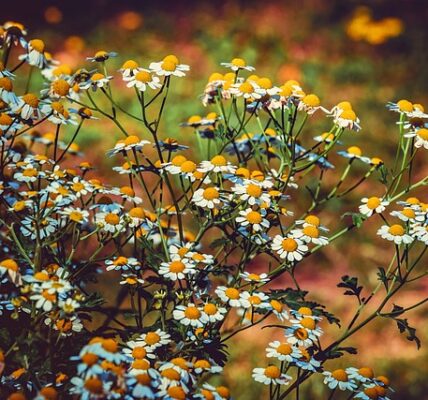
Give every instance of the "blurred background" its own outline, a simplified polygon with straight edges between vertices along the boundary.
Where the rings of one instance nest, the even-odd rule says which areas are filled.
[[[120,68],[121,63],[131,57],[145,66],[169,54],[176,54],[182,63],[191,65],[189,77],[174,81],[172,98],[163,126],[166,135],[187,143],[191,142],[190,131],[177,126],[191,115],[205,112],[197,96],[203,89],[209,74],[220,69],[219,63],[239,56],[258,68],[256,74],[270,76],[278,85],[289,79],[301,81],[304,91],[317,93],[327,109],[342,100],[350,100],[362,122],[361,136],[351,138],[349,143],[360,145],[367,154],[389,160],[396,141],[395,115],[386,111],[384,103],[405,98],[428,107],[428,28],[428,9],[426,0],[382,0],[360,1],[353,0],[257,1],[164,1],[160,2],[120,0],[28,1],[2,2],[2,19],[23,22],[28,29],[30,38],[42,38],[55,58],[76,68],[97,50],[116,51],[120,56],[112,61],[112,70]],[[359,346],[360,354],[350,359],[338,360],[326,367],[334,368],[351,364],[374,366],[377,373],[389,376],[396,391],[394,399],[427,399],[428,383],[425,378],[428,368],[426,309],[409,314],[411,325],[417,328],[424,346],[419,351],[401,335],[391,321],[379,321],[351,340],[349,344]],[[300,276],[303,288],[312,292],[311,298],[325,303],[346,320],[350,300],[335,286],[343,274],[357,274],[370,288],[376,284],[376,268],[389,262],[392,250],[374,236],[379,222],[370,223],[350,241],[346,238],[329,247],[315,258],[306,260]],[[226,371],[226,383],[232,387],[237,399],[262,399],[261,387],[250,381],[250,368],[264,364],[263,349],[278,333],[254,330],[237,337],[240,346],[231,346],[232,364]],[[104,163],[106,171],[99,171],[100,176],[109,174],[109,166],[102,155],[105,149],[110,147],[119,135],[106,121],[102,129],[98,123],[88,127],[78,140],[88,159]],[[355,208],[359,201],[372,187],[364,186],[348,204],[333,204],[326,210],[325,225],[337,218],[338,210]],[[305,388],[304,399],[323,398],[321,380],[315,380]],[[416,302],[428,288],[421,285],[396,302],[403,306]],[[321,128],[316,121],[309,128],[309,135],[314,136]],[[122,90],[119,95],[125,103],[132,94]],[[327,335],[336,334],[338,329],[326,327]],[[419,173],[428,174],[425,167]],[[139,129],[130,124],[129,129]]]

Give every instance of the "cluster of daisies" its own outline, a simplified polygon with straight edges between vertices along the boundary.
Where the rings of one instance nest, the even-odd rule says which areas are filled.
[[[222,65],[232,71],[212,74],[202,96],[202,104],[218,107],[204,116],[194,115],[181,125],[195,130],[199,144],[208,141],[206,158],[203,149],[198,160],[184,151],[189,148],[172,138],[158,138],[158,121],[148,122],[145,110],[163,96],[163,108],[171,79],[183,77],[190,68],[172,54],[143,68],[135,60],[127,60],[118,71],[126,87],[134,89],[143,113],[139,118],[118,106],[112,93],[114,75],[108,75],[107,61],[118,54],[100,50],[87,60],[94,68],[74,70],[52,58],[41,39],[27,40],[25,26],[10,21],[0,27],[0,45],[5,53],[0,68],[0,317],[13,326],[6,349],[0,349],[0,395],[11,400],[31,398],[49,400],[62,395],[86,399],[230,399],[229,389],[212,384],[211,376],[221,373],[227,361],[226,341],[240,331],[273,316],[283,328],[284,339],[271,342],[265,352],[271,364],[253,370],[253,380],[274,387],[279,398],[280,386],[292,384],[300,373],[322,373],[329,388],[353,391],[353,398],[386,400],[390,382],[384,377],[375,377],[371,368],[324,371],[320,342],[322,310],[308,307],[304,298],[300,308],[287,302],[287,291],[273,291],[265,287],[282,272],[291,272],[302,259],[329,243],[328,229],[313,210],[295,218],[290,195],[299,187],[302,176],[318,166],[321,173],[334,168],[330,154],[346,130],[360,131],[360,121],[350,103],[344,100],[330,109],[323,107],[317,95],[305,93],[297,80],[276,87],[269,78],[257,76],[242,58]],[[127,182],[122,186],[112,186],[93,176],[95,168],[89,161],[71,164],[81,154],[75,140],[83,124],[103,114],[123,129],[115,117],[119,112],[140,121],[151,137],[129,132],[106,153],[123,163],[112,168]],[[397,245],[418,241],[428,245],[428,206],[414,197],[397,204],[403,209],[390,212],[400,223],[390,224],[383,213],[390,202],[386,197],[363,198],[359,211],[366,218],[378,213],[386,223],[377,234]],[[402,100],[387,106],[400,113],[401,128],[409,146],[428,148],[424,107]],[[45,82],[40,92],[15,94],[19,70],[24,64],[40,70]],[[299,136],[307,118],[317,113],[329,117],[331,129],[310,139],[313,143],[303,147]],[[336,153],[348,160],[344,178],[355,161],[371,166],[363,180],[384,163],[380,158],[363,155],[360,147],[352,146]],[[98,278],[107,279],[118,294],[116,307],[110,307],[110,294],[98,295],[91,285]],[[263,253],[274,261],[261,273],[247,271],[248,263]],[[99,109],[94,95],[112,103],[113,116]],[[224,240],[215,254],[204,246],[208,239],[215,250],[215,238]],[[228,257],[238,250],[245,255],[237,265],[233,264]],[[66,141],[60,131],[64,124],[74,134]],[[18,63],[11,67],[9,55],[18,52]],[[269,117],[266,125],[261,124],[261,115]],[[233,324],[232,332],[224,327]]]

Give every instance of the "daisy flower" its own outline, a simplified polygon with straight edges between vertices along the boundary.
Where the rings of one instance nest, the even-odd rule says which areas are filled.
[[[153,75],[150,70],[145,69],[141,68],[138,68],[137,72],[130,76],[123,78],[127,83],[127,87],[134,87],[138,89],[138,90],[142,92],[146,91],[148,87],[154,90],[159,89],[162,85],[158,77]]]
[[[218,155],[213,157],[210,161],[202,161],[199,166],[198,171],[205,173],[209,172],[222,173],[235,173],[236,167],[226,160],[226,158],[221,155]]]
[[[251,293],[247,291],[245,291],[240,294],[240,302],[242,307],[245,308],[268,308],[269,306],[269,298],[265,293],[261,292],[253,292]]]
[[[240,274],[240,276],[241,278],[248,282],[255,283],[265,283],[269,282],[270,279],[266,273],[259,274],[246,272],[244,272]]]
[[[107,382],[95,376],[94,376],[83,379],[79,377],[74,377],[69,381],[73,385],[70,390],[70,394],[77,394],[81,400],[88,400],[95,399],[99,398],[100,399],[104,397],[109,393],[112,383],[113,382]]]
[[[301,354],[301,357],[296,361],[296,365],[300,368],[306,371],[311,371],[313,372],[318,371],[320,366],[321,366],[321,362],[317,360],[313,357],[311,355],[307,349],[303,347],[300,347],[299,350]]]
[[[386,391],[384,387],[376,385],[364,385],[364,389],[357,393],[354,397],[354,399],[371,400],[375,399],[378,400],[389,400],[389,399],[386,395]]]
[[[170,335],[160,329],[155,330],[157,331],[150,331],[141,335],[138,339],[138,340],[143,342],[150,348],[154,350],[155,349],[169,344],[171,341]]]
[[[140,151],[144,146],[145,145],[150,143],[149,141],[140,139],[137,135],[131,135],[126,138],[127,139],[121,140],[120,140],[116,143],[114,148],[107,151],[106,154],[110,157],[116,154],[123,152],[123,154],[128,151],[133,150]]]
[[[237,288],[231,287],[220,286],[216,288],[215,292],[220,299],[226,304],[227,304],[232,307],[242,307],[242,301],[240,296],[240,292]],[[248,305],[248,302],[245,303]]]
[[[389,204],[389,202],[381,199],[382,198],[376,197],[371,197],[369,198],[362,198],[361,202],[363,203],[363,204],[359,206],[359,212],[364,215],[368,217],[369,217],[374,214],[372,213],[377,213],[379,214],[383,212]]]
[[[151,348],[146,347],[144,343],[140,341],[129,341],[126,343],[126,347],[122,350],[124,354],[130,358],[131,359],[144,359],[149,358],[154,359],[156,356]]]
[[[31,119],[39,120],[42,116],[39,106],[40,106],[40,102],[39,98],[35,95],[31,93],[28,93],[18,98],[18,102],[12,109],[13,112],[20,115],[22,119],[26,120]]]
[[[178,174],[181,172],[181,168],[180,168],[183,163],[187,161],[187,158],[184,156],[179,154],[173,157],[170,162],[162,164],[163,167],[170,173],[176,175],[174,174]]]
[[[289,317],[287,312],[284,307],[284,304],[283,304],[279,301],[275,299],[271,299],[269,303],[270,309],[273,313],[280,321],[284,321],[288,319]]]
[[[281,372],[281,370],[277,366],[273,365],[269,365],[268,367],[264,368],[254,368],[252,374],[253,379],[258,382],[262,383],[266,385],[274,384],[281,385],[285,385],[289,384],[292,378],[289,376]]]
[[[197,206],[205,208],[213,209],[221,203],[219,190],[215,187],[209,187],[204,189],[202,188],[195,191],[192,197],[191,201],[197,205]]]
[[[41,293],[35,294],[31,296],[30,297],[31,300],[35,301],[35,307],[39,309],[42,309],[44,312],[48,312],[52,310],[53,306],[57,301],[57,297],[56,293],[49,293],[49,291],[45,289]]]
[[[293,238],[292,236],[284,237],[280,235],[276,235],[274,238],[271,246],[272,250],[277,252],[281,259],[286,259],[291,262],[296,261],[302,260],[303,256],[308,250],[308,246],[303,243],[300,239]]]
[[[282,362],[284,361],[290,363],[298,359],[301,355],[299,351],[296,347],[290,345],[289,343],[277,341],[274,341],[269,343],[268,347],[266,349],[266,356],[269,358],[275,358]]]
[[[318,245],[327,245],[329,242],[327,237],[320,235],[320,231],[318,227],[309,225],[302,228],[303,229],[298,229],[292,230],[293,237],[299,239],[308,244],[311,243]]]
[[[118,214],[120,210],[112,210],[112,212],[103,212],[95,214],[95,220],[98,225],[105,231],[110,233],[114,233],[123,229],[124,225],[123,218]]]
[[[347,374],[348,374],[349,378],[350,379],[358,381],[364,383],[370,382],[372,381],[374,377],[374,373],[372,369],[373,368],[367,367],[357,368],[353,367],[349,367],[345,369]]]
[[[428,149],[428,129],[426,128],[421,128],[406,134],[403,136],[406,137],[411,138],[411,137],[415,138],[414,146],[417,148],[424,147],[422,148]]]
[[[144,279],[138,277],[137,275],[133,274],[128,274],[124,273],[122,276],[122,280],[118,283],[121,285],[127,285],[131,286],[140,285],[144,284]]]
[[[127,378],[126,382],[127,386],[132,388],[132,398],[139,398],[143,399],[151,400],[155,399],[155,394],[151,386],[156,386],[156,381],[154,381],[152,377],[148,374],[142,374],[134,375]]]
[[[212,374],[220,373],[223,369],[222,367],[217,365],[213,365],[211,362],[205,359],[197,359],[193,364],[193,369],[196,374],[202,374],[206,372],[208,372]]]
[[[309,115],[310,115],[314,114],[317,110],[322,109],[323,109],[320,104],[320,100],[318,96],[314,94],[308,94],[303,97],[300,101],[298,105],[298,110],[300,111],[304,111]]]
[[[22,284],[22,282],[18,264],[14,260],[9,258],[10,259],[4,259],[4,260],[0,262],[0,276],[3,275],[8,274],[8,275],[10,279],[13,283],[18,285]]]
[[[249,205],[253,206],[257,204],[258,205],[265,204],[269,206],[271,201],[269,194],[264,191],[262,185],[253,181],[249,180],[245,180],[243,184],[237,184],[232,188],[232,192],[233,192],[243,201],[247,201]]]
[[[137,271],[141,268],[141,264],[136,258],[130,257],[119,256],[113,260],[106,260],[105,264],[107,265],[106,270],[109,271],[113,270],[120,271],[124,271],[133,270]]]
[[[270,225],[267,219],[262,217],[267,214],[265,210],[261,210],[261,212],[255,211],[250,208],[247,209],[239,212],[239,216],[235,219],[238,224],[244,227],[251,227],[251,230],[257,232],[269,228]]]
[[[43,41],[39,39],[33,39],[28,42],[27,47],[27,54],[19,56],[19,60],[26,60],[29,65],[35,66],[40,69],[44,67],[47,63],[45,55],[45,45]]]
[[[186,306],[182,305],[178,305],[173,312],[173,316],[175,320],[179,321],[182,325],[195,327],[197,328],[203,326],[202,317],[202,312],[192,303],[190,303]]]
[[[415,225],[411,227],[411,229],[410,234],[418,240],[426,245],[428,245],[428,226],[424,225],[425,226]]]
[[[179,63],[179,59],[174,55],[168,55],[160,62],[152,62],[148,67],[159,76],[169,76],[173,75],[179,77],[184,77],[186,72],[190,69],[188,65],[182,64]]]
[[[414,240],[411,236],[407,234],[405,228],[401,225],[396,224],[389,226],[384,224],[377,232],[378,235],[387,240],[392,241],[397,245],[404,244],[409,244]]]
[[[91,89],[95,91],[97,88],[102,88],[106,87],[113,78],[112,76],[107,76],[107,78],[104,74],[97,72],[96,72],[86,81],[79,84],[79,88],[84,90],[89,89]]]
[[[136,74],[139,70],[139,65],[136,61],[132,60],[128,60],[123,63],[121,68],[119,70],[122,74],[123,79],[131,77]]]
[[[370,158],[362,156],[362,150],[357,146],[351,146],[345,151],[338,151],[338,154],[342,156],[351,160],[358,159],[368,163],[370,162]]]
[[[109,52],[102,50],[95,52],[94,56],[90,57],[87,57],[87,60],[93,62],[104,62],[111,58],[118,56],[116,52]]]
[[[288,343],[295,345],[307,347],[311,346],[315,341],[316,343],[317,337],[320,335],[318,331],[316,335],[314,332],[316,332],[300,326],[294,325],[286,328],[284,333]]]
[[[255,69],[254,67],[247,65],[246,61],[244,59],[240,58],[235,58],[230,61],[232,62],[224,62],[220,64],[223,66],[229,68],[233,71],[245,70],[248,71],[254,71]]]
[[[224,313],[225,315],[227,311],[226,309],[222,307],[218,307],[216,304],[212,303],[205,303],[202,310],[202,315],[201,319],[205,324],[208,323],[214,323],[220,321],[224,319]]]
[[[26,217],[21,224],[20,230],[23,235],[30,237],[31,240],[35,240],[38,236],[42,240],[50,236],[57,230],[58,224],[56,220],[50,217],[44,218],[38,221],[30,217]]]
[[[334,123],[341,128],[350,129],[356,131],[357,131],[361,130],[360,121],[355,112],[351,109],[347,109],[343,110],[343,109],[338,112],[334,114]]]
[[[346,371],[342,369],[338,369],[331,372],[329,371],[324,371],[323,374],[325,376],[324,380],[324,384],[326,384],[329,389],[334,389],[338,388],[343,391],[347,390],[352,391],[357,388],[357,384],[351,379]]]
[[[75,222],[77,224],[82,224],[88,222],[89,213],[88,211],[73,207],[67,207],[57,213],[66,217],[71,221]]]
[[[175,281],[181,279],[185,279],[187,275],[191,275],[196,273],[195,266],[194,264],[190,263],[188,259],[184,259],[180,260],[173,260],[175,261],[161,263],[158,273],[168,279]]]
[[[411,207],[406,207],[401,210],[396,210],[391,212],[390,215],[398,218],[402,221],[407,222],[415,221],[416,217],[416,213],[414,209]]]
[[[242,82],[238,82],[232,85],[229,92],[237,97],[242,97],[245,99],[252,99],[256,100],[261,99],[262,95],[261,93],[260,95],[260,89],[258,85],[253,81],[245,80],[247,81]]]
[[[301,307],[297,310],[290,310],[290,313],[297,322],[305,318],[310,318],[318,321],[322,319],[321,317],[317,316],[314,315],[312,310],[308,307]]]
[[[42,171],[38,171],[33,165],[29,164],[22,168],[20,172],[16,172],[14,175],[14,179],[15,179],[19,182],[23,182],[27,183],[34,182],[40,177],[44,177],[44,173]]]
[[[16,95],[13,90],[13,84],[12,80],[8,77],[1,77],[0,80],[0,99],[4,101],[7,104],[13,106],[17,105],[19,101],[17,96]]]

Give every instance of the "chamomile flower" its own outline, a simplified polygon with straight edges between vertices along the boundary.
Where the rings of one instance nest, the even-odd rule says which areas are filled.
[[[145,343],[147,347],[153,349],[153,350],[160,347],[168,345],[171,341],[171,337],[168,333],[161,330],[162,329],[158,329],[155,331],[150,331],[142,334],[138,339],[138,341],[141,341]]]
[[[13,84],[12,80],[8,77],[0,77],[0,99],[10,106],[15,107],[19,102],[18,98],[14,92],[13,89]]]
[[[384,224],[376,233],[384,239],[394,242],[396,245],[405,244],[409,244],[414,240],[411,236],[407,234],[405,228],[401,225],[396,224],[389,226]]]
[[[36,308],[41,309],[45,312],[48,312],[52,310],[53,306],[53,305],[57,303],[57,294],[55,293],[51,293],[46,289],[40,292],[42,293],[38,293],[31,296],[30,297],[31,300],[35,301],[35,306]]]
[[[135,135],[131,135],[123,140],[119,140],[116,144],[113,149],[108,150],[106,154],[110,157],[114,155],[119,153],[126,154],[127,151],[133,150],[140,151],[145,145],[150,143],[149,141],[141,139]]]
[[[213,209],[220,205],[221,202],[219,189],[215,187],[207,187],[206,189],[202,188],[195,191],[192,197],[191,201],[200,207],[204,208]]]
[[[136,73],[128,77],[123,78],[127,83],[127,87],[134,87],[141,92],[146,91],[148,87],[154,90],[159,89],[162,85],[158,77],[153,75],[151,71],[143,68],[139,68]]]
[[[218,173],[234,173],[237,168],[227,161],[225,157],[221,155],[216,155],[211,160],[207,161],[202,161],[199,166],[198,171],[205,173],[211,172]]]
[[[250,208],[239,212],[239,216],[235,220],[240,226],[247,227],[251,228],[251,230],[256,232],[267,229],[270,225],[267,219],[263,218],[267,213],[263,210],[259,211],[255,211]]]
[[[22,182],[29,183],[34,182],[41,177],[44,177],[45,174],[41,171],[37,170],[33,165],[29,164],[20,169],[22,170],[14,174],[14,180],[15,178],[18,182]]]
[[[241,307],[243,306],[241,296],[240,297],[241,294],[239,290],[233,287],[230,287],[220,286],[216,288],[215,292],[220,299],[226,304],[232,307]],[[245,301],[245,305],[249,306],[248,305],[248,301]]]
[[[303,370],[308,371],[313,371],[311,372],[319,371],[321,364],[321,362],[315,359],[308,350],[304,347],[299,347],[299,350],[301,354],[301,357],[296,361],[296,365]]]
[[[37,120],[41,119],[42,115],[40,108],[40,100],[34,93],[28,93],[18,98],[18,103],[12,107],[13,112],[20,115],[22,119],[27,120],[32,119]]]
[[[301,98],[301,99],[298,105],[298,110],[301,111],[305,111],[308,115],[312,115],[313,114],[318,110],[322,108],[320,104],[320,100],[318,96],[314,94],[308,94]]]
[[[338,388],[343,391],[347,390],[352,391],[357,388],[357,384],[351,379],[346,371],[342,369],[338,369],[331,372],[329,371],[324,371],[323,374],[325,376],[324,380],[324,384],[326,384],[330,389],[334,389]]]
[[[174,309],[173,314],[173,318],[185,326],[190,326],[198,328],[203,326],[202,318],[203,316],[202,312],[193,303],[189,303],[187,306],[183,305],[179,305]]]
[[[248,202],[249,206],[267,204],[265,205],[269,206],[271,202],[270,195],[264,191],[262,185],[251,180],[245,180],[243,184],[239,184],[239,183],[232,187],[232,192],[238,196],[240,200]]]
[[[112,76],[106,76],[102,73],[96,72],[90,76],[88,80],[79,84],[79,88],[84,90],[91,89],[94,91],[98,88],[102,88],[106,87],[113,78]]]
[[[114,233],[122,230],[124,226],[124,222],[123,218],[119,214],[119,210],[112,210],[112,212],[103,212],[95,214],[95,221],[101,228],[103,230],[110,233]]]
[[[338,112],[334,114],[334,122],[338,127],[352,130],[357,131],[361,130],[360,121],[355,112],[351,109],[347,109],[343,110],[343,109]]]
[[[311,320],[313,324],[309,327],[314,329],[309,329],[300,325],[295,325],[286,328],[284,332],[287,342],[293,345],[308,347],[312,345],[317,339],[321,335],[320,331],[315,330],[315,320]]]
[[[371,400],[375,399],[376,400],[389,400],[389,397],[386,397],[386,391],[384,387],[378,385],[374,385],[370,384],[368,385],[364,385],[364,386],[354,397],[354,399]]]
[[[205,359],[197,359],[193,364],[193,371],[197,374],[209,373],[213,374],[220,373],[223,369],[221,366],[215,365],[211,362]]]
[[[277,366],[273,365],[269,365],[268,367],[264,368],[254,368],[253,371],[252,376],[255,381],[268,385],[272,384],[275,385],[285,385],[289,384],[292,378],[289,376],[281,372],[281,371]]]
[[[27,61],[29,65],[31,65],[41,69],[46,66],[47,62],[45,55],[45,45],[43,41],[39,39],[33,39],[28,42],[27,47],[27,54],[20,56],[19,59]]]
[[[179,77],[184,77],[186,72],[190,69],[188,65],[182,64],[179,63],[179,59],[174,55],[168,55],[160,62],[154,62],[150,63],[149,68],[159,76],[171,76],[171,75]]]
[[[251,293],[247,291],[243,291],[245,292],[240,293],[240,302],[242,307],[245,308],[269,308],[269,298],[265,293],[261,292],[253,292]]]
[[[308,244],[311,243],[318,245],[322,245],[323,246],[329,244],[328,238],[320,234],[320,229],[315,226],[309,225],[302,228],[303,229],[298,229],[292,230],[292,234],[294,238],[297,238]]]
[[[141,264],[137,259],[133,257],[129,257],[119,256],[114,259],[110,260],[106,260],[105,264],[107,265],[106,270],[109,271],[113,270],[122,271],[126,271],[130,270],[137,271],[141,269]]]
[[[383,212],[389,204],[389,202],[381,199],[381,198],[374,196],[369,198],[366,197],[361,200],[362,204],[359,208],[360,213],[368,217],[369,217],[375,213],[379,214]]]
[[[262,95],[259,89],[260,89],[258,85],[253,81],[246,80],[246,81],[236,83],[231,86],[230,91],[231,94],[237,97],[242,97],[245,99],[252,99],[256,100],[261,99]]]
[[[136,61],[132,60],[128,60],[123,63],[121,68],[119,70],[122,74],[123,79],[126,80],[125,78],[128,78],[133,76],[138,72],[140,68],[138,63]]]
[[[71,379],[70,382],[72,386],[69,393],[78,395],[81,400],[101,399],[106,396],[110,389],[112,382],[103,381],[103,380],[95,376],[89,377],[85,379],[76,376]]]
[[[428,245],[428,226],[426,225],[413,225],[410,232],[411,236],[416,238],[419,241],[425,244],[426,245]]]
[[[352,146],[343,151],[339,151],[338,154],[342,156],[351,160],[358,159],[368,163],[371,160],[367,157],[362,156],[362,150],[357,146]]]
[[[261,283],[265,283],[269,282],[270,279],[266,273],[259,274],[247,272],[244,272],[240,274],[240,276],[241,278],[246,281],[255,284]]]
[[[284,361],[290,363],[294,361],[300,357],[300,353],[297,347],[290,345],[289,343],[277,341],[274,341],[269,343],[268,347],[266,349],[266,356],[269,358],[275,358],[282,362]]]
[[[57,229],[58,223],[56,220],[50,217],[42,218],[40,221],[30,217],[26,217],[22,222],[20,230],[23,235],[28,237],[32,240],[38,238],[41,240],[51,236]]]
[[[0,263],[0,276],[5,275],[7,274],[10,279],[13,283],[18,285],[22,284],[22,282],[18,264],[15,260],[9,258],[2,260]]]
[[[220,64],[223,66],[229,68],[233,71],[245,70],[248,71],[254,71],[255,69],[254,67],[247,65],[246,61],[244,59],[240,58],[235,58],[230,61],[232,62],[224,62]]]
[[[308,246],[303,243],[300,239],[295,238],[291,236],[284,237],[280,235],[276,235],[273,240],[271,246],[272,250],[277,252],[281,259],[286,259],[291,262],[298,261],[302,260],[303,256],[308,250]]]
[[[391,216],[396,217],[402,221],[406,222],[410,222],[415,221],[416,217],[416,213],[414,209],[411,207],[405,207],[401,210],[397,210],[390,212]]]
[[[410,138],[415,138],[414,141],[414,145],[417,149],[422,147],[426,149],[428,149],[428,129],[426,128],[421,128],[406,134],[403,136]]]
[[[357,381],[363,383],[372,382],[374,375],[372,368],[368,367],[357,368],[353,367],[349,367],[345,369],[347,374],[348,374],[349,378]]]
[[[202,315],[201,320],[202,320],[204,324],[209,323],[214,323],[220,321],[224,319],[224,314],[226,314],[227,310],[223,307],[219,307],[215,304],[210,302],[206,302],[208,303],[205,303],[202,309]]]
[[[87,57],[87,60],[93,62],[104,62],[111,58],[118,56],[116,52],[108,52],[103,50],[99,50],[91,57]]]
[[[187,259],[180,260],[174,260],[170,262],[166,262],[162,263],[158,271],[158,273],[166,278],[174,281],[184,279],[188,276],[196,273],[195,265]]]
[[[65,216],[68,220],[76,223],[77,224],[83,224],[87,222],[88,222],[89,213],[88,211],[73,207],[67,207],[57,213],[61,215]]]
[[[285,308],[284,304],[279,301],[275,299],[271,299],[269,302],[269,308],[273,313],[280,321],[284,321],[288,319],[289,317],[287,310]]]
[[[147,347],[143,342],[139,341],[129,341],[126,343],[126,347],[122,350],[124,354],[130,358],[131,359],[154,359],[156,356],[151,348]]]

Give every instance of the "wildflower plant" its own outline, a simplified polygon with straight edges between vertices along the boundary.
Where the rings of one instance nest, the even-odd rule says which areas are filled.
[[[396,294],[427,275],[421,265],[428,243],[428,205],[415,196],[428,182],[428,177],[415,173],[414,162],[428,146],[427,116],[422,106],[403,99],[387,106],[398,118],[397,152],[392,167],[354,145],[345,147],[343,141],[360,142],[360,120],[349,102],[343,101],[332,107],[323,106],[318,96],[304,91],[298,82],[291,80],[277,86],[268,78],[254,75],[254,68],[238,57],[222,65],[225,69],[210,76],[201,98],[206,116],[191,115],[182,125],[183,134],[192,138],[181,143],[162,134],[162,118],[169,108],[168,95],[176,79],[185,79],[190,68],[173,55],[143,65],[130,59],[116,72],[109,62],[118,54],[100,50],[77,71],[52,59],[41,39],[28,40],[26,29],[20,23],[6,22],[0,29],[3,56],[0,71],[0,219],[0,322],[1,351],[0,355],[1,397],[11,399],[81,398],[86,399],[229,399],[234,395],[222,384],[221,375],[228,362],[228,342],[236,335],[257,325],[267,327],[263,332],[282,331],[282,339],[269,342],[265,361],[247,375],[268,389],[270,399],[282,400],[296,394],[309,378],[322,379],[333,397],[344,391],[347,399],[388,399],[392,391],[389,380],[363,364],[334,370],[335,359],[357,351],[345,342],[376,318],[393,319],[410,340],[420,343],[404,314],[426,302],[425,298],[405,308],[391,303]],[[349,321],[341,321],[300,286],[295,274],[309,256],[316,265],[316,252],[362,225],[370,218],[378,224],[378,234],[391,247],[391,260],[378,270],[378,284],[363,289],[356,277],[344,276],[338,286],[355,299],[355,310]],[[98,123],[97,119],[110,120],[123,137],[105,153],[116,163],[113,169],[121,185],[115,186],[96,177],[95,168],[80,151],[75,141],[88,125]],[[325,226],[322,216],[327,204],[358,192],[367,179],[377,179],[376,193],[365,193],[359,204],[349,204],[349,212],[333,226]],[[138,114],[118,102],[117,86],[133,94]],[[329,323],[342,327],[336,339],[322,338]],[[314,132],[310,125],[313,118],[322,119],[328,128],[324,133]],[[37,73],[44,81],[39,88],[33,80]],[[131,120],[138,131],[127,130]]]

